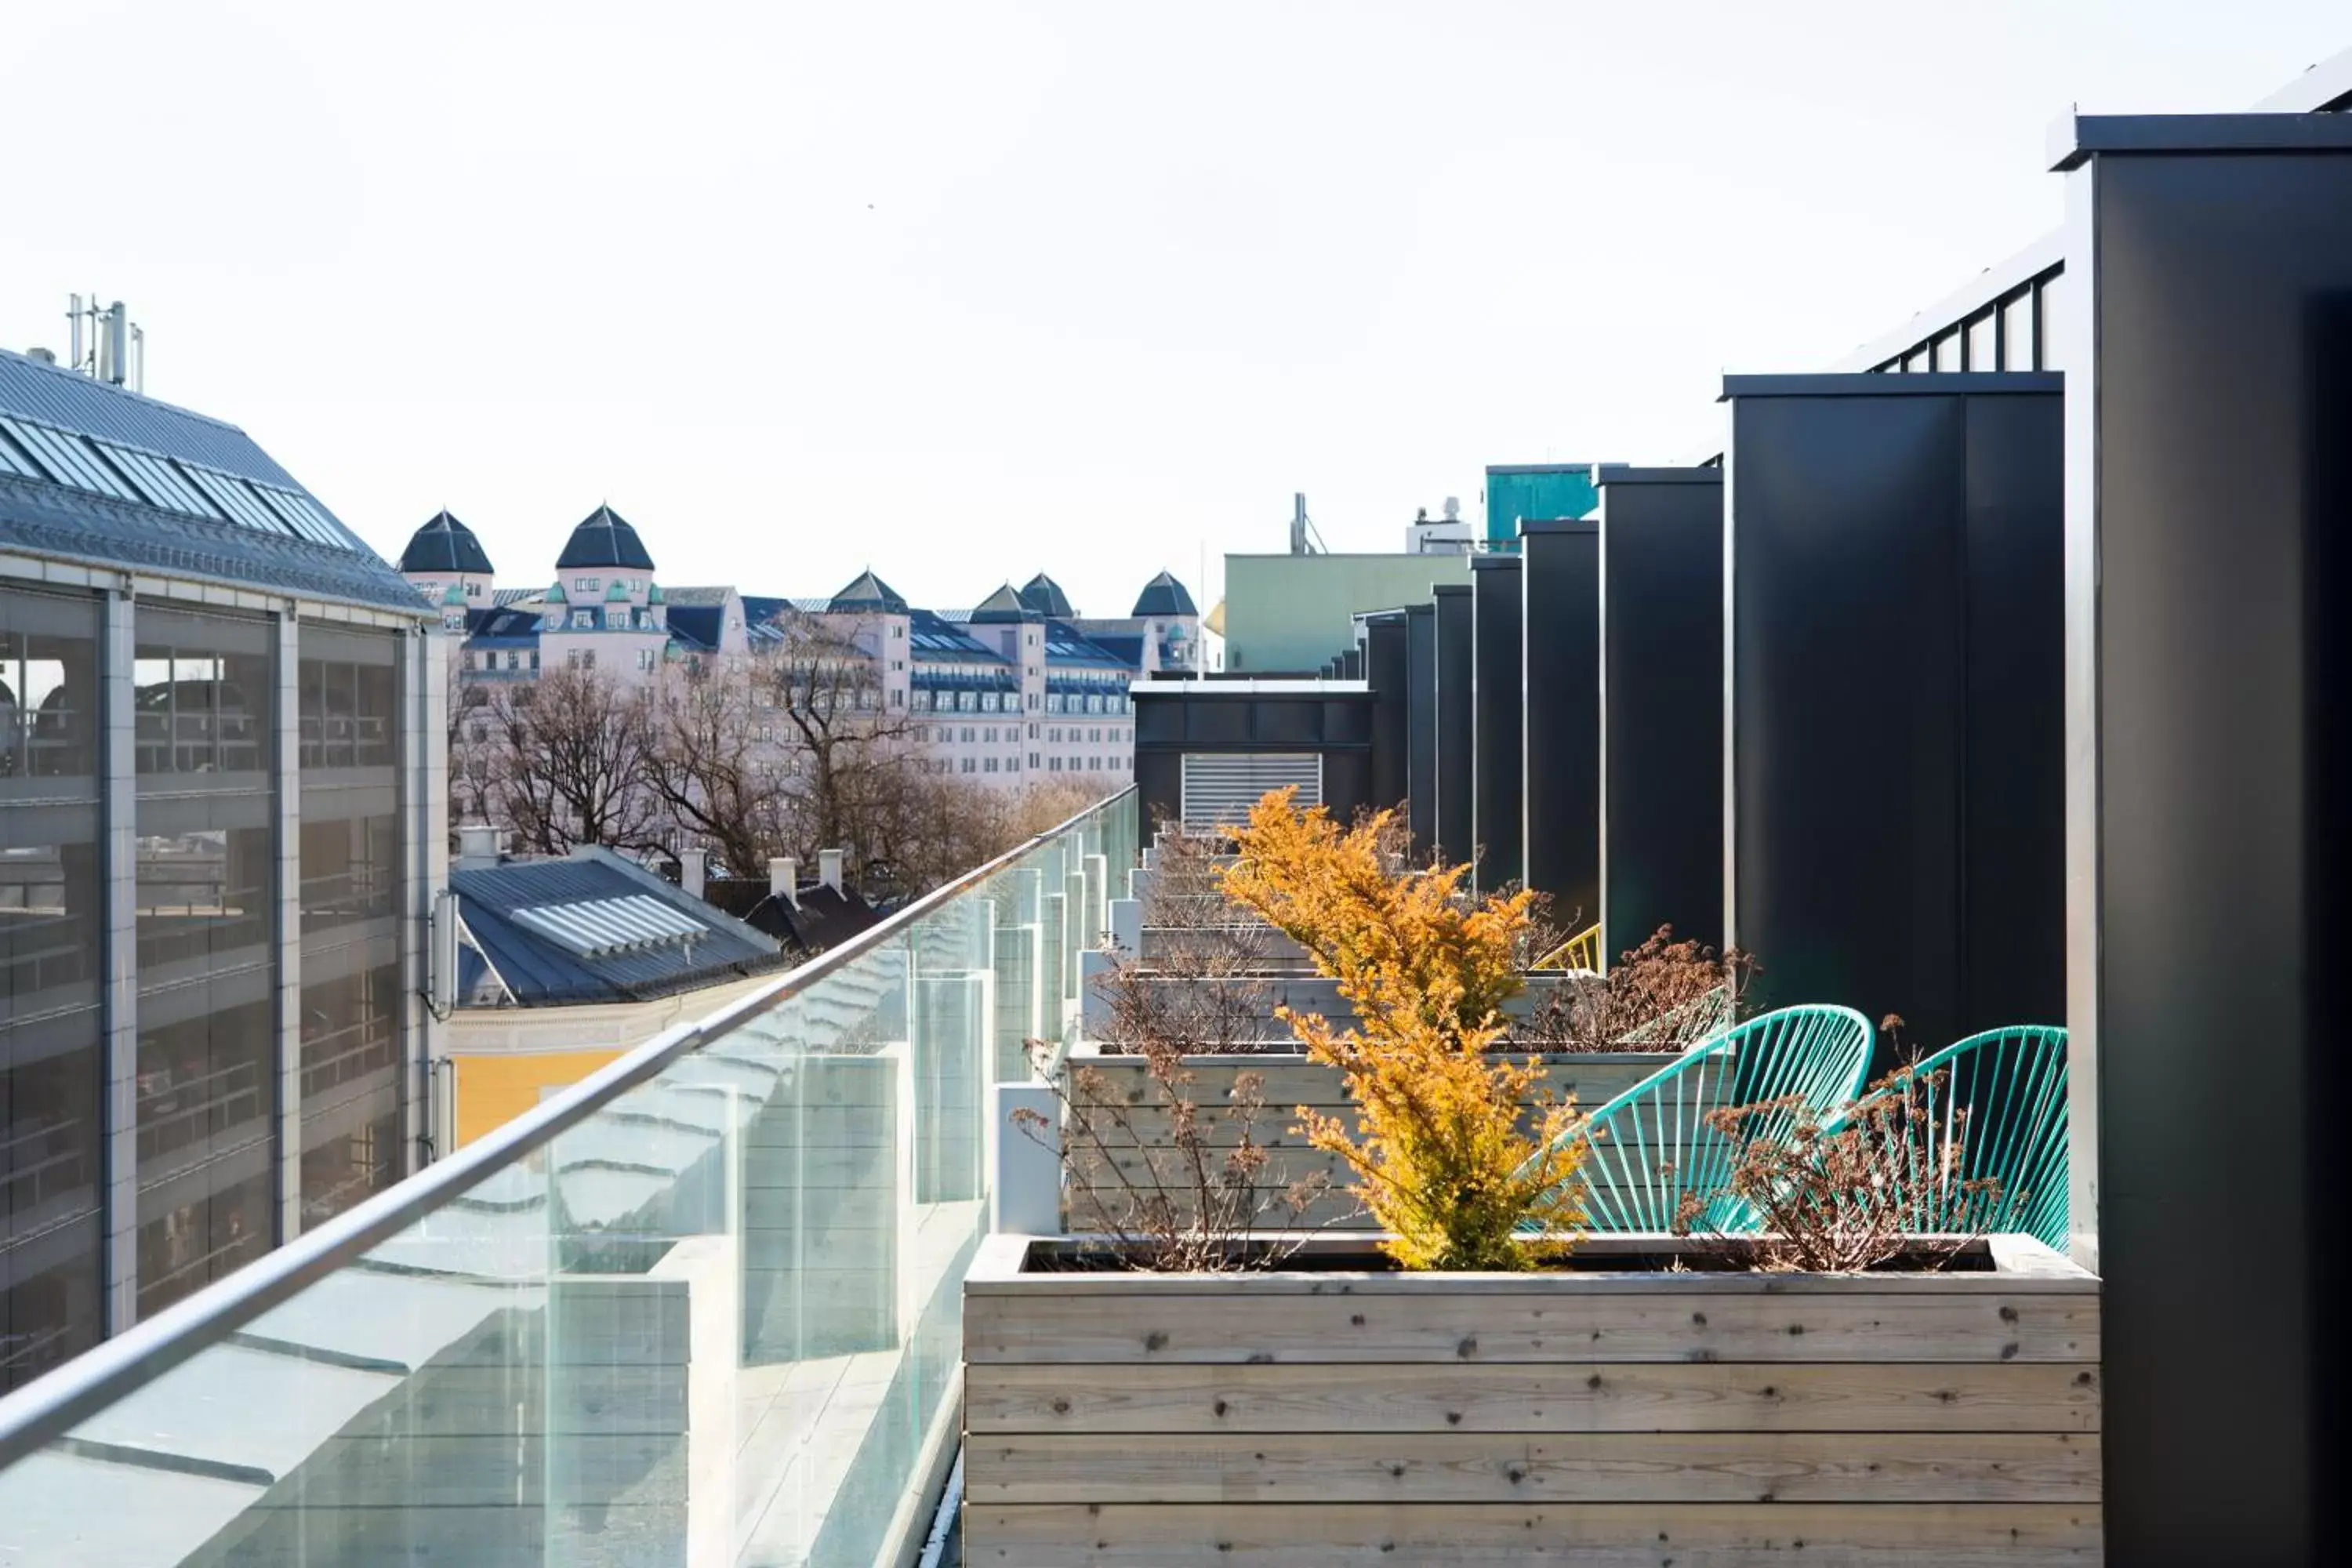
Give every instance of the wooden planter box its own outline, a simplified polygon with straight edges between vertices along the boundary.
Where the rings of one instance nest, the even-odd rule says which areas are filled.
[[[1658,1238],[1595,1237],[1580,1251],[1587,1270],[1534,1275],[1414,1275],[1338,1268],[1219,1276],[1030,1272],[1032,1257],[1067,1243],[1004,1235],[986,1241],[965,1284],[965,1562],[974,1564],[1597,1564],[1688,1568],[1765,1560],[1833,1565],[2090,1563],[2101,1561],[2098,1282],[2029,1237],[1994,1237],[1983,1271],[1839,1276],[1600,1271],[1592,1262],[1659,1246]]]
[[[1243,1072],[1261,1075],[1265,1107],[1255,1121],[1255,1142],[1269,1152],[1262,1184],[1269,1194],[1279,1194],[1294,1182],[1318,1170],[1330,1176],[1336,1188],[1347,1180],[1335,1157],[1314,1149],[1292,1131],[1300,1106],[1352,1121],[1357,1112],[1337,1069],[1310,1061],[1301,1051],[1190,1056],[1185,1065],[1195,1075],[1188,1091],[1197,1108],[1213,1121],[1205,1139],[1212,1147],[1231,1148],[1238,1140],[1238,1130],[1223,1118],[1235,1079]],[[1671,1063],[1677,1053],[1544,1054],[1545,1086],[1556,1095],[1571,1095],[1588,1111]],[[1135,1110],[1129,1117],[1139,1142],[1164,1140],[1169,1121],[1140,1056],[1105,1054],[1092,1042],[1081,1042],[1067,1058],[1071,1068],[1099,1068],[1112,1093]],[[1290,1222],[1304,1227],[1369,1228],[1372,1221],[1358,1213],[1355,1199],[1337,1191]],[[1146,1159],[1139,1148],[1134,1155],[1114,1154],[1132,1171]],[[1074,1213],[1071,1222],[1085,1228],[1086,1215]]]

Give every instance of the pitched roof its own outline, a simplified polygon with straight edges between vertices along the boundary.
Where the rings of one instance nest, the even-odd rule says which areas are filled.
[[[917,610],[909,612],[911,618],[908,639],[917,661],[1010,664],[1005,656],[938,614]]]
[[[832,597],[826,605],[830,612],[859,611],[906,614],[908,610],[908,602],[868,568]]]
[[[673,606],[722,606],[734,590],[726,586],[684,586],[663,589],[666,603]]]
[[[400,557],[400,571],[410,574],[454,572],[491,575],[495,572],[483,546],[473,531],[444,508],[415,532]]]
[[[586,847],[568,859],[517,862],[449,873],[466,933],[517,1005],[525,1006],[646,1000],[784,967],[793,960],[772,939],[608,850]]]
[[[1076,614],[1064,590],[1042,571],[1020,589],[1020,599],[1029,607],[1046,616],[1065,619],[1071,619]]]
[[[23,356],[0,350],[0,545],[30,554],[383,607],[422,618],[434,613],[420,595],[237,427]]]
[[[701,652],[716,652],[719,646],[724,617],[723,607],[716,605],[671,605],[667,617],[667,627],[673,639]]]
[[[1139,598],[1131,614],[1136,616],[1194,616],[1198,613],[1193,601],[1182,585],[1164,569],[1147,584]]]
[[[989,595],[970,613],[969,620],[981,623],[998,623],[1024,620],[1036,614],[1007,583]]]
[[[1065,622],[1047,622],[1045,650],[1048,665],[1076,665],[1098,668],[1129,667],[1128,662]]]
[[[634,527],[605,505],[601,505],[576,526],[556,563],[558,569],[608,568],[648,572],[655,570],[654,563]]]
[[[761,899],[745,916],[745,921],[802,954],[811,955],[840,944],[879,923],[885,917],[854,889],[836,890],[819,882],[797,889],[797,904],[772,894]]]

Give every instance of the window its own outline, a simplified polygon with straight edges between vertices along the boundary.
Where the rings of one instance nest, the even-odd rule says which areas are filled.
[[[17,1385],[90,1346],[102,1319],[100,1191],[106,1117],[100,910],[103,909],[100,683],[100,603],[97,597],[23,591],[13,580],[0,589],[0,773],[13,788],[37,791],[44,805],[0,809],[0,857],[9,868],[0,947],[0,1391]]]
[[[587,670],[593,670],[596,666],[596,654],[593,648],[583,652],[581,668]]]
[[[992,774],[999,773],[999,760],[992,756],[983,760],[983,772]]]
[[[642,672],[649,672],[655,668],[655,651],[649,648],[639,650],[637,658],[637,668]]]
[[[975,731],[972,728],[968,727],[961,729],[961,741],[965,742],[972,742],[975,738]]]
[[[1063,771],[1063,759],[1057,755],[1048,760],[1048,773],[1058,773]]]
[[[581,666],[581,651],[577,649],[567,650],[566,660],[566,668],[578,669]]]
[[[903,705],[905,695],[903,691],[894,689],[890,693],[890,705],[896,707]]]
[[[1039,765],[1039,754],[1032,752],[1028,756],[1028,767],[1034,772]]]
[[[540,654],[534,649],[529,656],[529,667],[531,671],[536,672],[540,669]]]
[[[1059,694],[1048,694],[1045,700],[1046,711],[1057,713],[1063,710],[1063,697]]]
[[[519,670],[521,667],[521,654],[517,651],[509,651],[507,655],[506,668],[510,671]]]
[[[593,629],[594,623],[594,611],[583,609],[573,612],[570,621],[573,627],[581,629]]]
[[[1027,727],[1027,739],[1034,740],[1039,737],[1039,726],[1034,722],[1030,722]]]
[[[975,772],[975,759],[969,757],[961,759],[961,773],[968,774]]]
[[[902,625],[893,624],[891,627],[891,636],[894,640],[904,639],[906,629]]]
[[[589,593],[596,592],[600,586],[599,579],[593,577],[580,577],[575,579],[575,591]]]

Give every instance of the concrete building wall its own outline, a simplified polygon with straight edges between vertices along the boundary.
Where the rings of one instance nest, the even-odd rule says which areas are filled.
[[[1307,674],[1320,670],[1327,661],[1355,645],[1355,616],[1428,600],[1433,584],[1471,583],[1468,554],[1412,555],[1401,554],[1229,555],[1225,558],[1224,667],[1228,672],[1249,675]]]

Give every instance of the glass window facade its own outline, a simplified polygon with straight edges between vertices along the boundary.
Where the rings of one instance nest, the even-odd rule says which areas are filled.
[[[141,603],[135,611],[134,745],[136,838],[138,1314],[145,1316],[268,1251],[277,1234],[273,1178],[277,1050],[278,795],[275,780],[276,632],[270,621]]]
[[[393,635],[307,623],[299,628],[297,689],[303,763],[300,781],[299,1211],[304,1227],[331,1217],[397,1179],[400,1168],[400,1083],[403,994],[400,958],[398,641]]]
[[[104,1319],[100,1195],[104,1168],[103,937],[99,732],[100,601],[0,586],[0,1393],[38,1375],[94,1343]]]

